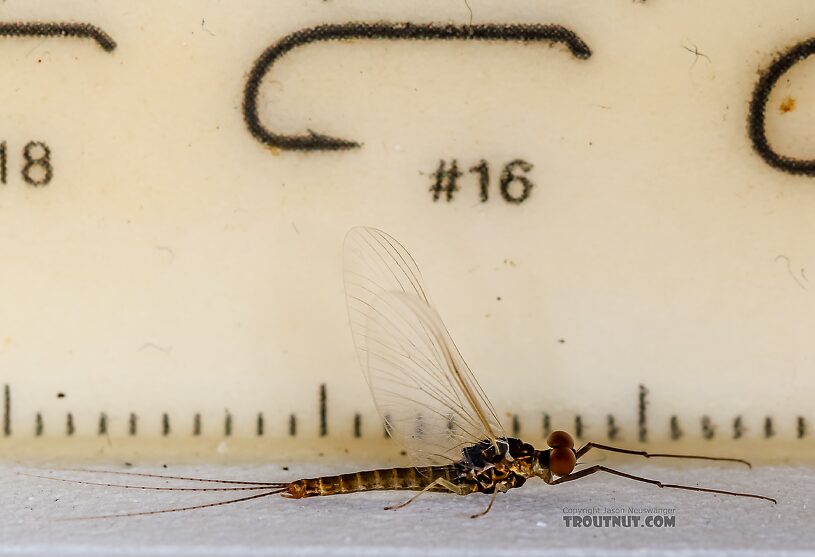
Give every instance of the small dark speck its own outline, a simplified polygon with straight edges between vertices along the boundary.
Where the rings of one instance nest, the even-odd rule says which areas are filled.
[[[502,298],[499,296],[495,299],[498,301],[501,301]]]
[[[565,344],[565,339],[561,339],[563,338],[559,339],[558,338],[558,342],[561,344]]]
[[[289,471],[289,467],[287,466],[283,466],[282,469],[283,470],[285,471]]]
[[[167,464],[163,464],[162,466],[165,470],[166,468],[167,470],[168,466]]]
[[[61,392],[60,392],[58,393],[57,394],[57,398],[61,399],[66,397],[65,393]]]
[[[349,453],[349,451],[346,447],[346,449],[344,449],[344,453],[347,454]]]
[[[324,457],[324,453],[321,452],[319,453],[318,454],[319,457]]]
[[[402,456],[406,456],[407,454],[407,452],[403,450],[404,451],[400,451],[400,455]]]
[[[132,467],[134,465],[130,462],[124,462],[124,466],[128,467]]]

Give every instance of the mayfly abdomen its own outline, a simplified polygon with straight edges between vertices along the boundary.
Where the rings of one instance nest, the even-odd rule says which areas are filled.
[[[299,498],[340,494],[377,490],[422,490],[439,478],[444,479],[452,483],[457,483],[458,472],[454,466],[434,466],[430,467],[411,467],[371,470],[333,476],[303,479],[290,483],[284,495],[293,498]]]

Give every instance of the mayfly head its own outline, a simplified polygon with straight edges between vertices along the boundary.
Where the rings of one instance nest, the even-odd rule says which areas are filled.
[[[557,476],[566,476],[573,472],[576,465],[576,455],[574,451],[574,441],[569,433],[562,431],[554,431],[548,436],[547,443],[551,449],[548,451],[540,451],[538,466],[542,471],[547,470]]]

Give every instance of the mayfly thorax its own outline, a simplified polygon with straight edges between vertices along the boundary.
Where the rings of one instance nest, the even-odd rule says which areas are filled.
[[[459,494],[484,493],[492,495],[486,508],[472,517],[488,513],[497,496],[536,477],[553,486],[601,472],[660,487],[776,501],[768,496],[659,482],[597,464],[575,472],[579,459],[592,449],[639,456],[735,462],[750,466],[745,460],[694,455],[648,453],[589,442],[576,450],[572,436],[557,430],[547,437],[548,448],[538,450],[524,441],[506,436],[492,405],[468,367],[430,301],[417,266],[410,254],[391,236],[374,228],[356,227],[347,234],[344,247],[344,279],[351,332],[361,366],[379,412],[393,438],[401,442],[414,463],[411,467],[383,469],[304,479],[291,482],[246,482],[118,472],[109,473],[211,483],[230,487],[171,487],[161,488],[89,482],[84,484],[159,490],[251,492],[242,497],[195,506],[106,516],[137,516],[212,507],[276,495],[294,499],[377,490],[408,490],[418,492],[405,501],[388,509],[403,508],[428,491]],[[417,433],[417,421],[421,422],[421,433]]]

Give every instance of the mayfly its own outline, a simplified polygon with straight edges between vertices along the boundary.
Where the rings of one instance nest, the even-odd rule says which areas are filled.
[[[589,442],[576,450],[573,438],[563,430],[551,433],[547,440],[548,448],[539,450],[524,441],[506,435],[491,404],[459,352],[429,298],[419,270],[411,255],[391,236],[374,228],[356,227],[347,234],[344,246],[344,279],[350,325],[357,355],[380,415],[390,435],[401,442],[414,462],[413,466],[303,479],[287,483],[229,481],[115,472],[119,474],[241,485],[228,487],[194,488],[119,486],[142,489],[197,491],[256,491],[252,495],[203,505],[113,516],[131,516],[188,510],[235,503],[279,494],[294,499],[377,490],[408,490],[418,492],[407,500],[385,509],[402,509],[427,492],[445,492],[461,495],[483,493],[492,495],[486,508],[472,518],[489,513],[498,494],[523,485],[534,476],[553,486],[601,472],[660,487],[776,501],[768,496],[660,482],[596,464],[575,472],[577,461],[592,449],[651,458],[655,457],[748,463],[741,459],[679,454],[655,454]]]

